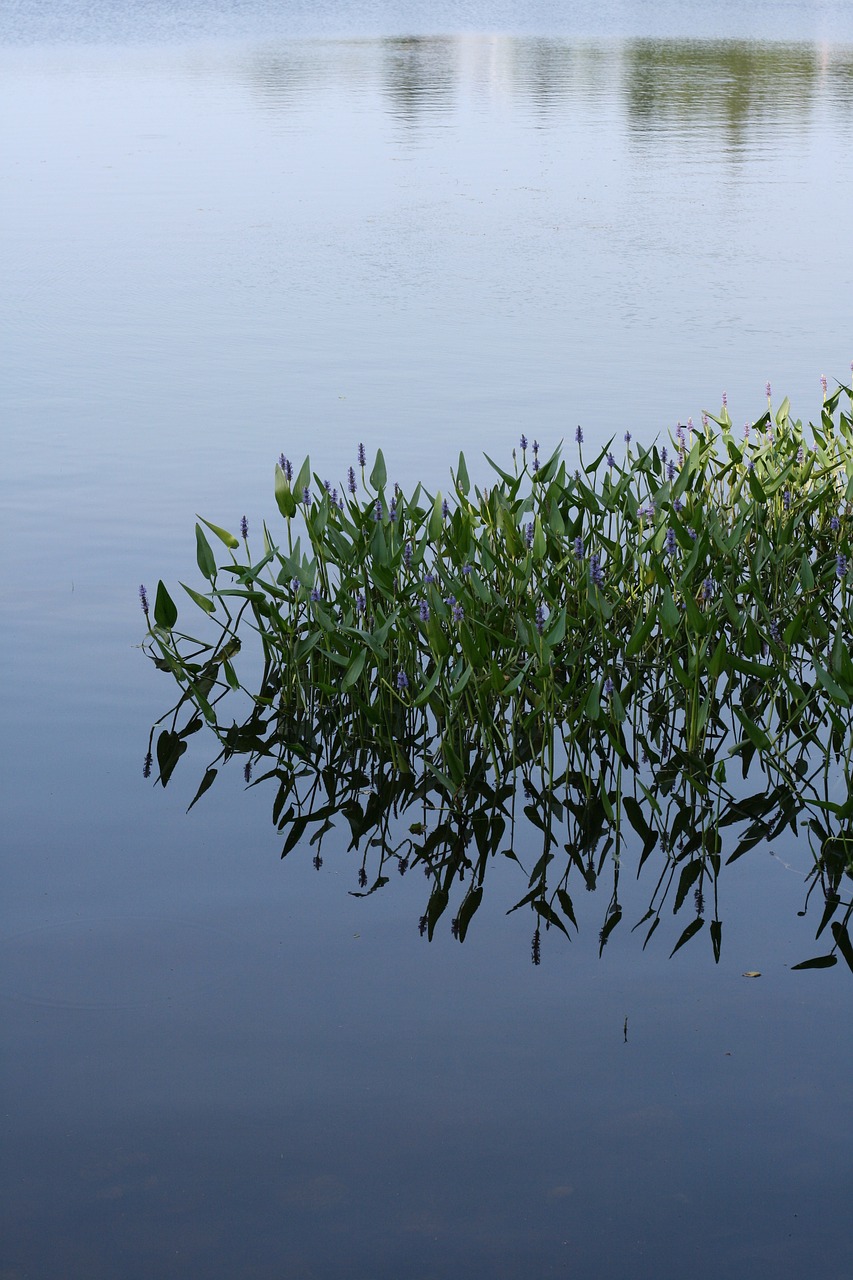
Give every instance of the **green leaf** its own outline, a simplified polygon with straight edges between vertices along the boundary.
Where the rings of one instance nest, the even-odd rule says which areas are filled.
[[[625,657],[630,658],[636,657],[644,647],[653,629],[655,621],[654,615],[650,613],[646,618],[639,617],[625,651]]]
[[[432,541],[436,541],[440,536],[444,522],[442,511],[443,503],[443,498],[440,490],[436,496],[434,502],[428,525],[428,530],[429,536]]]
[[[297,506],[293,491],[280,466],[276,465],[274,481],[274,493],[276,502],[282,515],[286,518],[290,518],[295,514]]]
[[[293,485],[293,490],[299,499],[301,499],[304,489],[310,488],[311,478],[311,473],[310,458],[306,457],[302,465]]]
[[[347,691],[357,682],[364,668],[367,654],[367,649],[363,647],[349,665],[341,681],[341,687],[342,691]]]
[[[547,546],[546,540],[540,517],[537,513],[534,523],[534,536],[532,550],[533,558],[538,561],[544,558],[546,552]]]
[[[659,612],[665,630],[670,635],[677,627],[680,620],[680,613],[675,603],[671,592],[668,586],[665,586],[662,593],[662,600]]]
[[[182,582],[180,584],[190,597],[205,613],[210,614],[215,611],[215,603],[197,592]]]
[[[385,486],[387,482],[387,472],[384,458],[381,448],[377,452],[374,465],[369,477],[370,484],[377,491],[381,491]]]
[[[770,745],[770,741],[766,733],[761,727],[754,723],[741,707],[735,707],[735,713],[751,742],[757,747],[759,751],[766,751]]]
[[[155,624],[167,630],[171,630],[177,621],[178,611],[163,582],[159,580],[157,589],[154,608]]]
[[[839,686],[829,673],[814,660],[814,669],[817,680],[834,701],[845,707],[850,707],[850,699],[846,691]],[[155,619],[156,617],[156,606],[155,608]]]
[[[467,495],[470,489],[470,482],[465,459],[464,454],[460,451],[456,479],[456,483],[457,487],[462,494]]]
[[[423,688],[413,702],[413,706],[417,708],[423,706],[428,700],[434,691],[440,678],[442,670],[442,664],[439,662]]]
[[[199,516],[199,518],[206,527],[212,531],[228,548],[233,550],[239,548],[239,542],[237,538],[225,530]]]
[[[212,550],[200,525],[196,523],[195,527],[197,546],[197,562],[200,570],[204,577],[211,581],[215,579],[217,570]]]

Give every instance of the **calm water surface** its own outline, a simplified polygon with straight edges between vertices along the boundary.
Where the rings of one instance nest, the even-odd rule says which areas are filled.
[[[853,351],[849,220],[853,187],[853,20],[848,4],[538,6],[475,8],[197,6],[18,3],[0,21],[0,238],[3,449],[0,488],[8,546],[2,561],[4,857],[0,990],[5,1028],[1,1277],[247,1277],[787,1277],[848,1275],[850,972],[790,973],[814,949],[814,922],[797,918],[809,850],[791,840],[730,868],[721,966],[698,943],[677,953],[618,934],[598,960],[594,901],[575,944],[549,939],[540,968],[530,966],[528,921],[485,906],[465,944],[418,939],[419,886],[407,882],[359,903],[342,844],[316,873],[307,850],[282,864],[266,797],[234,776],[185,817],[204,758],[200,748],[165,793],[140,779],[148,728],[171,694],[139,654],[138,582],[194,580],[194,512],[226,525],[272,517],[272,464],[281,449],[340,479],[360,439],[383,448],[400,481],[442,484],[458,447],[507,458],[522,429],[549,448],[583,422],[587,441],[663,432],[728,395],[735,419],[762,413],[766,379],[806,417],[818,409],[820,374],[845,377]]]

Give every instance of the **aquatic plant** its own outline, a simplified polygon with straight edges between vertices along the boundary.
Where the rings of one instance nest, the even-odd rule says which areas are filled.
[[[817,962],[834,963],[837,949],[853,964],[841,884],[853,871],[852,616],[847,576],[853,503],[853,390],[842,385],[824,399],[819,421],[807,431],[787,404],[768,410],[736,442],[728,409],[677,429],[668,447],[627,445],[620,463],[610,441],[587,463],[576,430],[577,466],[567,466],[558,449],[544,461],[523,436],[510,470],[487,458],[494,478],[488,489],[473,485],[461,453],[448,494],[390,487],[381,451],[369,474],[362,444],[341,498],[304,463],[296,475],[284,455],[275,469],[275,497],[284,525],[283,545],[265,524],[253,559],[244,516],[240,538],[205,520],[196,525],[197,562],[205,588],[183,587],[213,635],[199,640],[177,629],[178,607],[161,581],[148,619],[147,652],[181,687],[181,697],[155,742],[160,781],[166,785],[191,733],[206,725],[219,741],[220,755],[205,773],[196,800],[214,781],[219,761],[243,753],[256,765],[253,783],[275,779],[274,817],[293,849],[318,811],[320,839],[341,815],[349,822],[353,848],[375,821],[391,842],[392,815],[420,805],[424,840],[405,843],[404,862],[422,862],[433,884],[423,925],[430,936],[459,884],[455,931],[462,938],[482,895],[486,864],[501,848],[520,784],[534,797],[523,811],[545,844],[523,900],[546,928],[572,923],[566,876],[594,847],[618,864],[628,828],[647,854],[660,842],[677,883],[676,903],[716,880],[726,825],[747,823],[731,858],[807,814],[815,847],[815,874],[828,889],[834,948]],[[566,842],[566,870],[553,891],[546,871],[554,857],[555,829],[573,814],[582,827]],[[732,792],[727,776],[737,764],[744,780],[757,769],[764,789],[750,796]],[[350,776],[373,788],[369,817],[342,781]],[[699,912],[677,944],[700,932],[706,918]],[[601,930],[603,943],[618,920],[614,907]],[[720,946],[719,919],[709,926],[716,956]],[[208,533],[228,551],[218,564]],[[319,811],[305,797],[327,791]]]

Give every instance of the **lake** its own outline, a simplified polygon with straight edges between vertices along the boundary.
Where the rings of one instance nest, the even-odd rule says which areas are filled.
[[[210,753],[196,740],[165,791],[142,779],[150,726],[171,704],[169,683],[145,661],[138,584],[195,582],[195,513],[228,528],[277,520],[272,471],[281,451],[342,483],[359,441],[384,451],[393,479],[441,488],[462,446],[478,484],[488,475],[482,452],[506,459],[525,432],[548,452],[582,425],[590,449],[628,431],[648,442],[727,400],[736,424],[763,413],[766,381],[806,419],[820,413],[821,378],[848,379],[852,354],[850,215],[853,195],[853,12],[846,3],[477,6],[196,4],[51,4],[16,0],[0,19],[0,234],[3,448],[0,497],[10,544],[3,559],[3,898],[0,934],[4,1111],[1,1277],[22,1277],[465,1277],[842,1278],[849,1273],[850,969],[790,972],[819,949],[814,912],[800,916],[812,852],[790,833],[734,862],[721,882],[725,935],[720,964],[700,938],[668,958],[678,930],[648,944],[623,925],[599,957],[600,889],[580,903],[578,937],[546,936],[537,967],[509,867],[494,867],[494,888],[461,948],[448,927],[420,938],[423,886],[411,875],[359,900],[346,839],[331,836],[318,869],[307,841],[284,859],[263,786],[247,789],[237,766],[186,814]],[[625,872],[625,920],[642,917],[651,888]]]

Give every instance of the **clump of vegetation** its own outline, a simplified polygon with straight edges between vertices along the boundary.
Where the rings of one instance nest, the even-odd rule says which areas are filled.
[[[384,859],[423,864],[432,882],[423,928],[431,935],[459,885],[454,930],[462,938],[482,896],[485,867],[502,848],[520,784],[527,792],[526,816],[544,842],[520,905],[530,905],[539,924],[567,929],[574,919],[567,877],[573,864],[585,878],[612,853],[617,870],[627,828],[639,837],[644,861],[656,843],[665,851],[678,911],[692,889],[698,912],[677,945],[703,928],[704,882],[716,884],[725,825],[745,823],[733,857],[808,813],[815,845],[815,876],[824,886],[835,947],[812,963],[834,963],[836,948],[853,964],[840,886],[853,870],[852,620],[847,569],[853,511],[853,390],[825,388],[820,419],[806,432],[785,401],[748,425],[736,439],[727,407],[677,428],[665,446],[612,441],[588,459],[579,427],[572,462],[522,438],[507,469],[490,459],[491,486],[474,486],[461,453],[447,495],[391,485],[381,451],[369,471],[361,444],[340,490],[282,455],[275,469],[275,498],[285,525],[281,539],[266,524],[254,551],[244,516],[239,537],[205,520],[195,526],[201,589],[183,587],[213,635],[199,640],[177,629],[177,605],[161,581],[152,608],[143,589],[150,655],[182,688],[155,745],[160,781],[167,783],[191,733],[207,724],[221,747],[195,798],[213,784],[219,761],[238,753],[279,785],[273,812],[290,852],[315,818],[317,845],[341,815],[348,820],[353,849],[369,833],[380,864],[371,882],[365,862],[358,868],[361,892],[385,884]],[[727,775],[738,762],[742,779],[758,769],[763,789],[751,797],[733,792]],[[575,820],[564,866],[552,885],[557,829]],[[601,931],[603,942],[621,914],[616,896]],[[398,841],[400,822],[417,807],[418,819]],[[721,928],[716,916],[710,931],[718,958]],[[228,550],[220,564],[207,534]]]

